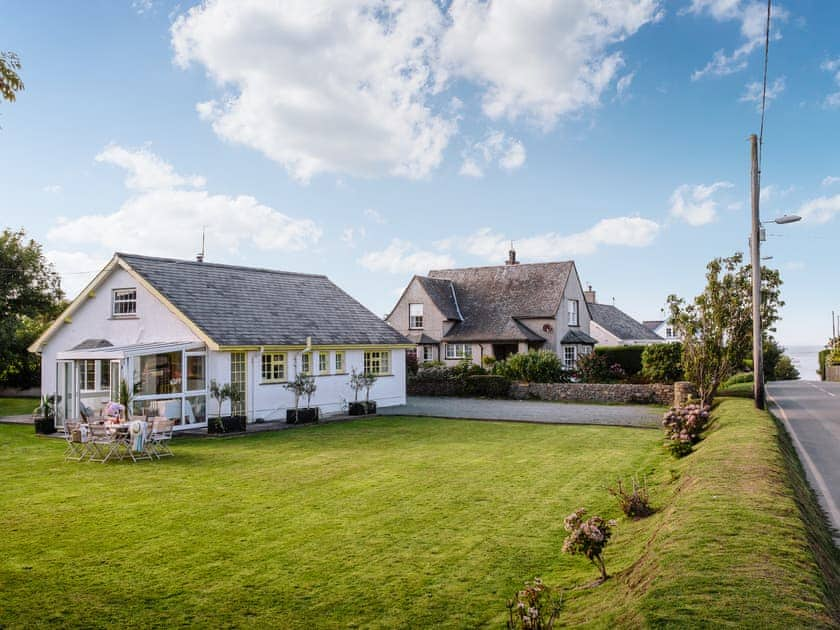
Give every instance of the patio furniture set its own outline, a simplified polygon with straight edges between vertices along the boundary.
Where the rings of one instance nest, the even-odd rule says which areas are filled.
[[[65,461],[85,461],[103,463],[112,460],[122,460],[129,459],[135,462],[142,460],[152,461],[174,455],[170,447],[173,431],[174,421],[167,419],[157,419],[149,421],[136,419],[123,423],[109,421],[97,422],[93,421],[76,423],[64,422],[64,434],[67,445],[65,453]]]

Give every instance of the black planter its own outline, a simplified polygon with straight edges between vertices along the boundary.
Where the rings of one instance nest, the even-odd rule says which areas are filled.
[[[286,423],[292,424],[317,423],[319,419],[319,408],[314,408],[286,409]]]
[[[348,408],[349,415],[355,416],[375,414],[377,410],[377,405],[375,401],[370,401],[364,402],[353,402],[349,403]]]
[[[208,419],[208,423],[207,432],[213,434],[219,434],[245,432],[247,425],[245,416],[226,416],[219,418],[217,417]]]
[[[56,432],[56,430],[54,418],[50,417],[35,418],[34,422],[35,430],[36,434],[51,434]]]

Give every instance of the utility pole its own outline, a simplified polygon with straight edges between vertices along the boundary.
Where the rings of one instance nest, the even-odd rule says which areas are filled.
[[[754,396],[755,408],[763,410],[765,407],[765,396],[763,366],[763,341],[761,317],[761,272],[760,249],[760,235],[761,225],[759,213],[760,175],[758,156],[758,138],[753,133],[750,137],[751,151],[751,196],[752,214],[751,249],[752,293],[753,345]]]

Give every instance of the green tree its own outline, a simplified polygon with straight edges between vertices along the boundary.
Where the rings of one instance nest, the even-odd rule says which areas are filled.
[[[40,383],[39,362],[37,356],[30,354],[27,348],[60,312],[65,305],[58,275],[51,264],[44,258],[41,246],[33,240],[27,240],[24,230],[13,231],[7,228],[0,235],[0,386],[25,388]]]
[[[20,91],[24,89],[24,84],[18,73],[22,66],[17,54],[12,52],[4,52],[0,51],[0,97],[10,102],[16,101],[16,92]]]
[[[720,385],[738,368],[743,365],[750,355],[752,344],[752,317],[751,266],[743,264],[743,254],[737,253],[731,257],[714,259],[707,266],[705,290],[690,303],[674,295],[668,297],[670,317],[676,329],[683,337],[682,365],[686,378],[694,383],[704,404],[710,403]],[[762,267],[761,272],[761,312],[763,333],[774,332],[779,308],[785,304],[780,297],[781,278],[778,271]]]

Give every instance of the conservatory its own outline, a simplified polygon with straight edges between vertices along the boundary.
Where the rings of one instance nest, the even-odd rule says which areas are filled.
[[[148,343],[113,347],[107,340],[86,340],[74,348],[57,354],[56,369],[56,424],[61,427],[66,419],[79,419],[83,414],[99,416],[103,406],[110,402],[128,399],[130,415],[150,418],[159,417],[175,420],[175,430],[206,426],[207,390],[207,350],[203,343],[193,341]]]

